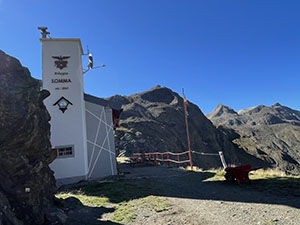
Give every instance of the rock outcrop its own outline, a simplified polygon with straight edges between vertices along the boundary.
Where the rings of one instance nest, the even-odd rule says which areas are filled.
[[[141,93],[128,96],[114,96],[108,99],[108,100],[122,104],[123,112],[121,115],[120,127],[117,131],[116,146],[120,154],[131,156],[135,152],[175,152],[183,152],[188,150],[183,106],[183,99],[176,93],[165,87],[157,86],[148,91]],[[188,116],[190,132],[191,146],[192,150],[197,152],[216,153],[223,150],[227,163],[232,164],[240,164],[239,153],[248,155],[238,148],[230,141],[229,134],[215,128],[211,122],[206,118],[197,106],[189,101],[188,110]],[[218,156],[206,156],[193,154],[193,158],[194,164],[202,168],[214,168],[221,167],[222,165]]]
[[[54,176],[48,165],[53,159],[50,150],[50,127],[49,123],[50,117],[42,101],[49,95],[49,91],[40,91],[40,82],[32,78],[28,69],[22,66],[18,60],[5,54],[4,52],[0,51],[0,151],[0,224],[33,224],[37,225],[46,223],[45,219],[48,209],[52,204],[56,189]]]
[[[233,142],[250,154],[267,162],[273,166],[291,174],[300,174],[300,112],[276,103],[269,107],[261,105],[247,109],[244,109],[237,112],[233,110],[222,110],[230,108],[228,106],[218,105],[214,111],[206,116],[217,126],[223,125],[224,129],[233,129],[238,135],[238,137],[234,138]]]

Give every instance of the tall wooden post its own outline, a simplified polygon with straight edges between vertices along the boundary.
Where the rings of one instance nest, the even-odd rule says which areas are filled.
[[[185,120],[186,128],[187,139],[188,145],[189,156],[190,164],[191,169],[193,169],[192,154],[191,155],[190,139],[189,132],[188,121],[187,108],[186,101],[184,93],[184,88],[182,88],[182,92],[184,99],[183,103],[184,107]]]

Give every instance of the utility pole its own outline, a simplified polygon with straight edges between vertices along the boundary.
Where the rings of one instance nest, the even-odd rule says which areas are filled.
[[[192,171],[193,168],[192,156],[191,152],[190,141],[189,131],[188,122],[187,105],[188,102],[187,101],[185,97],[184,90],[184,88],[182,88],[182,92],[184,99],[183,103],[184,107],[185,120],[186,130],[187,138],[188,146],[188,150],[190,165]]]

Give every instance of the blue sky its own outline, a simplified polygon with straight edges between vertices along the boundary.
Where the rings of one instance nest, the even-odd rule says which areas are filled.
[[[279,102],[284,105],[300,110],[300,1],[296,0],[185,0],[63,0],[0,0],[0,49],[20,60],[24,66],[28,67],[34,77],[41,78],[41,45],[39,41],[40,34],[36,27],[47,26],[53,38],[70,37],[80,37],[84,48],[88,45],[94,57],[95,66],[105,63],[107,67],[88,72],[85,76],[85,92],[101,97],[108,97],[116,94],[127,95],[144,91],[156,85],[165,86],[180,94],[183,86],[188,99],[199,106],[204,113],[209,113],[219,104],[225,104],[237,110],[261,104],[270,105]]]

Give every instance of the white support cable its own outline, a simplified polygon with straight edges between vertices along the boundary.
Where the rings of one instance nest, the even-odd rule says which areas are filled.
[[[215,156],[219,156],[219,154],[211,153],[206,153],[202,152],[190,151],[193,153],[201,155],[206,155]]]
[[[111,171],[112,174],[110,175],[113,175],[113,171],[112,160],[111,154],[109,154],[110,159]],[[111,150],[110,141],[109,135],[108,137],[108,149]],[[110,131],[111,130],[107,128],[107,126],[105,126],[107,136],[108,135]],[[104,118],[105,122],[105,124],[107,124],[106,115]]]
[[[96,144],[99,132],[101,123],[101,118],[100,120],[97,116],[96,119],[97,117],[99,121],[98,123],[96,135],[93,143],[90,144],[93,144],[93,148],[92,153],[90,159],[90,160],[88,167],[90,172],[90,170],[91,164],[95,149],[95,144]],[[102,110],[100,117],[102,117],[104,110],[103,108],[103,112]],[[86,109],[86,112],[92,113],[91,112]],[[94,115],[93,113],[92,115]]]
[[[101,117],[102,118],[105,111],[104,108],[101,112],[100,117],[97,116],[88,110],[86,108],[86,111],[98,119],[98,121],[99,121],[97,130],[96,135],[94,141],[95,142],[92,142],[88,140],[87,141],[91,144],[93,145],[93,149],[92,154],[90,158],[89,169],[89,173],[88,177],[89,179],[92,173],[92,170],[95,170],[94,169],[94,168],[91,170],[92,163],[93,155],[94,157],[95,147],[99,147],[100,147],[100,155],[102,150],[101,146],[98,146],[96,143],[98,139],[98,135],[100,130],[100,126],[101,126],[102,121]],[[94,166],[95,166],[96,162],[95,160]]]
[[[90,169],[89,173],[88,178],[90,178],[94,170],[100,155],[101,155],[103,149],[101,148],[99,152],[98,153],[93,165],[92,169]]]
[[[206,153],[202,152],[190,151],[193,153],[201,155],[215,156],[219,156],[224,169],[227,168],[227,165],[222,151],[219,151],[218,154],[212,153]]]
[[[103,149],[104,149],[103,145],[104,147],[105,142],[108,138],[108,133],[106,133],[106,135],[101,147],[100,146],[100,150],[98,154],[91,170],[90,171],[89,179],[91,175],[94,170],[98,160],[100,156]]]
[[[115,153],[106,148],[101,146],[97,144],[94,144],[92,141],[88,140],[87,141],[87,142],[94,145],[99,148],[100,148],[105,151],[111,154],[115,155]]]
[[[114,129],[112,128],[114,127],[110,125],[105,121],[100,118],[96,115],[90,111],[86,109],[86,113],[87,112],[99,120],[103,123],[110,128]],[[103,113],[105,110],[104,108]],[[102,115],[101,116],[102,118]]]

